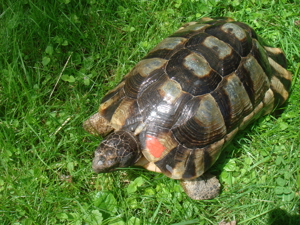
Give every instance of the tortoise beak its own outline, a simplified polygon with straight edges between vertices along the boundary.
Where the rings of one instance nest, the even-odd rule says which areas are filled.
[[[92,167],[95,173],[105,173],[115,171],[116,169],[119,165],[120,164],[117,156],[109,155],[103,155],[103,152],[99,151],[99,148],[97,148],[96,152],[95,150],[95,155],[92,163]]]

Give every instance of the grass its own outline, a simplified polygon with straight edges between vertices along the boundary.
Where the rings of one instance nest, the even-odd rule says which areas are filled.
[[[239,224],[300,224],[300,202],[299,198],[300,180],[300,119],[300,87],[299,76],[300,48],[299,1],[194,1],[147,1],[143,0],[117,1],[92,0],[86,1],[63,0],[41,1],[24,0],[20,1],[0,0],[0,7],[0,143],[0,224],[133,224],[216,224],[222,220],[228,221],[237,220]],[[249,24],[272,46],[282,47],[288,59],[288,68],[294,75],[292,94],[284,111],[279,117],[267,116],[254,123],[245,131],[239,134],[224,152],[212,170],[222,180],[222,194],[214,200],[193,201],[185,195],[177,181],[137,168],[128,168],[115,173],[96,175],[91,170],[91,161],[94,150],[100,140],[84,132],[81,123],[90,115],[95,112],[103,95],[118,83],[127,72],[154,46],[184,23],[198,19],[204,16],[229,16]]]

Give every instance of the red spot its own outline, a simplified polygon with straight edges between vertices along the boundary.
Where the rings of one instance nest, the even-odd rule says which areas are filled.
[[[159,158],[162,154],[162,153],[165,149],[165,148],[159,141],[156,137],[150,135],[146,135],[146,146],[148,150],[149,148],[149,151],[154,157]]]

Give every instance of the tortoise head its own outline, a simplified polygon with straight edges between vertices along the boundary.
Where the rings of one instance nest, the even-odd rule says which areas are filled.
[[[100,173],[109,172],[116,170],[116,168],[123,167],[131,166],[141,157],[142,153],[141,153],[137,138],[130,133],[126,131],[121,130],[113,133],[106,137],[101,143],[98,147],[95,152],[95,156],[93,160],[93,166],[92,164],[93,169],[96,173]]]

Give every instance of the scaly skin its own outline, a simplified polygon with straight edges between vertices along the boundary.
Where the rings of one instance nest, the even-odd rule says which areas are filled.
[[[134,136],[128,132],[124,131],[118,131],[111,134],[104,140],[101,143],[95,152],[95,156],[93,162],[93,170],[97,173],[101,173],[113,171],[117,168],[123,167],[127,167],[135,164],[135,163],[142,155],[140,149],[139,144]]]

